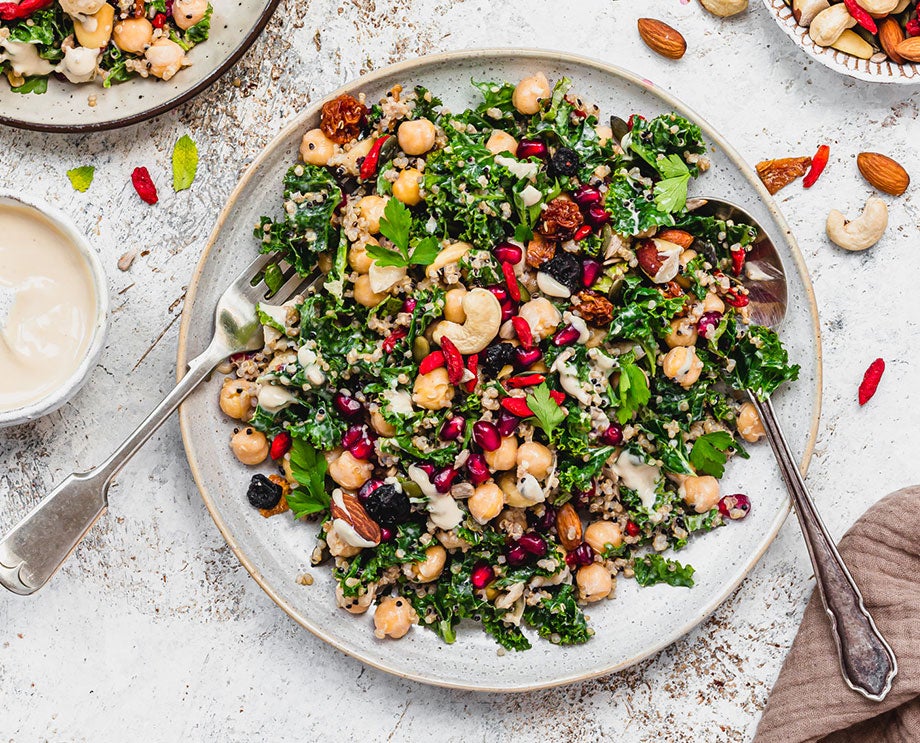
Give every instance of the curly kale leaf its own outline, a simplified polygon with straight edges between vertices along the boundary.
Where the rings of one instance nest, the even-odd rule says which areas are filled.
[[[683,565],[677,561],[667,559],[658,554],[649,554],[642,556],[637,556],[634,560],[634,571],[636,581],[642,586],[649,586],[661,583],[665,583],[672,586],[690,587],[694,586],[693,575],[695,571],[691,565]]]
[[[73,22],[57,2],[51,8],[35,11],[27,18],[9,24],[9,40],[37,45],[37,50],[40,57],[51,62],[57,62],[63,59],[64,54],[60,46],[64,39],[74,33]],[[5,66],[0,62],[0,68]]]
[[[516,126],[515,111],[512,101],[514,86],[508,83],[484,82],[471,81],[473,85],[483,94],[483,100],[475,109],[476,117],[481,125],[502,129],[511,129]]]
[[[735,364],[731,371],[724,372],[727,382],[735,389],[753,391],[761,400],[765,400],[784,382],[797,380],[800,366],[789,363],[788,354],[774,330],[761,326],[753,325],[747,327],[747,331],[739,340],[736,333],[736,321],[731,317],[726,331],[722,336],[723,345],[728,345],[723,351],[724,355],[734,360]]]
[[[566,584],[552,595],[544,598],[537,604],[526,608],[523,617],[528,624],[536,628],[541,637],[548,638],[563,645],[580,644],[588,641],[592,635],[582,611],[578,606],[573,586]]]
[[[674,112],[659,116],[647,121],[640,117],[632,117],[632,129],[629,136],[629,148],[663,176],[668,177],[661,171],[660,160],[669,159],[671,155],[675,155],[684,162],[693,178],[699,174],[699,168],[694,158],[687,156],[704,154],[706,150],[700,127]]]
[[[334,569],[333,574],[339,583],[345,596],[354,597],[365,592],[368,585],[378,581],[386,570],[391,567],[424,560],[426,546],[419,541],[425,530],[420,522],[406,522],[398,526],[394,538],[382,543],[375,548],[362,550],[346,567]]]
[[[731,259],[730,247],[738,245],[748,250],[757,237],[757,229],[751,225],[722,220],[715,217],[688,213],[676,219],[676,226],[689,232],[696,237],[694,246],[701,255],[697,260],[702,260],[704,255],[715,265],[726,265]],[[690,266],[691,269],[702,266]]]
[[[610,226],[616,233],[627,236],[634,235],[654,227],[674,225],[674,216],[669,212],[659,208],[653,184],[637,179],[622,170],[613,175],[605,199],[605,208],[611,216]]]
[[[644,347],[651,358],[655,357],[653,351],[658,347],[658,338],[662,338],[670,332],[670,322],[683,307],[685,301],[684,297],[665,299],[658,290],[644,284],[642,278],[637,276],[628,276],[623,281],[623,307],[616,314],[608,332],[608,339],[620,339],[624,338],[638,342]]]
[[[612,454],[616,451],[616,447],[608,446],[591,449],[586,458],[578,458],[562,455],[559,459],[557,470],[559,481],[558,491],[553,501],[553,505],[560,505],[570,500],[573,494],[588,491],[591,487],[593,478],[596,477]]]

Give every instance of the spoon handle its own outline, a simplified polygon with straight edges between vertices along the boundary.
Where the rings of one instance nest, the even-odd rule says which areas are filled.
[[[791,496],[813,566],[818,590],[829,617],[844,679],[849,687],[873,701],[882,701],[888,693],[898,669],[895,655],[879,631],[864,604],[862,596],[821,519],[778,423],[771,402],[759,400],[755,394],[749,391],[750,397],[757,410]]]

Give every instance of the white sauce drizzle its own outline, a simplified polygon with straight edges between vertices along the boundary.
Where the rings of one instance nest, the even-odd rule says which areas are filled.
[[[428,499],[428,512],[432,522],[439,528],[446,531],[450,530],[459,525],[463,518],[463,514],[456,502],[449,493],[438,493],[435,487],[430,481],[427,474],[421,469],[413,465],[408,468],[409,478],[418,485],[422,492]]]
[[[36,46],[27,42],[12,41],[8,39],[0,38],[0,62],[9,61],[14,73],[23,77],[48,75],[55,70],[55,65],[40,57]]]
[[[657,484],[660,478],[660,472],[659,468],[648,464],[630,451],[623,449],[612,468],[626,487],[637,492],[644,508],[649,511],[654,507],[657,496]]]
[[[291,392],[280,386],[269,384],[263,384],[258,395],[258,405],[270,413],[277,413],[294,403],[299,401]]]

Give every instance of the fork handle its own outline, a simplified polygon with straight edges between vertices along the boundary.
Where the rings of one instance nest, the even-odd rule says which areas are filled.
[[[897,673],[897,663],[894,653],[876,626],[863,601],[863,597],[830,536],[806,487],[800,471],[776,419],[770,400],[761,401],[751,392],[750,397],[757,410],[791,496],[813,566],[818,590],[829,618],[844,680],[851,689],[874,701],[880,701],[885,698]]]
[[[213,342],[205,352],[190,362],[188,371],[174,388],[123,443],[101,464],[88,472],[71,474],[44,498],[0,540],[0,584],[17,594],[30,595],[45,585],[73,551],[106,508],[108,488],[115,475],[185,399],[227,355],[221,344]]]

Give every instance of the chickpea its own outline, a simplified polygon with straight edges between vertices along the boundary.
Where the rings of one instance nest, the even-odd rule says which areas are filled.
[[[417,169],[411,168],[407,168],[401,172],[392,186],[392,193],[395,198],[408,206],[414,206],[421,202],[422,198],[420,190],[420,184],[423,176]]]
[[[309,131],[303,135],[300,147],[300,155],[304,162],[312,165],[321,166],[326,166],[335,153],[335,143],[324,134],[321,129],[316,128]]]
[[[697,251],[690,249],[684,249],[679,256],[680,270],[675,279],[680,286],[685,289],[689,289],[692,284],[691,278],[686,272],[687,265],[698,256]]]
[[[284,476],[292,488],[297,488],[300,484],[294,476],[292,467],[289,456],[285,456],[281,461],[281,465]]]
[[[713,476],[689,476],[684,480],[679,489],[679,493],[685,502],[693,507],[697,513],[703,513],[709,511],[717,505],[720,498],[720,490],[718,481]]]
[[[152,42],[153,26],[146,17],[139,18],[129,18],[118,22],[113,28],[113,40],[116,46],[123,51],[134,54],[143,54],[147,47]]]
[[[709,292],[703,300],[703,312],[715,312],[724,313],[725,309],[724,303],[718,295],[713,292]]]
[[[609,571],[600,563],[593,563],[578,569],[576,576],[576,581],[579,591],[579,598],[588,603],[596,602],[609,596],[613,589],[613,581]]]
[[[397,640],[407,634],[412,625],[418,621],[418,616],[408,600],[401,597],[386,597],[379,604],[374,613],[375,635],[378,639],[383,639],[388,636]]]
[[[329,464],[328,471],[331,478],[339,485],[347,490],[357,490],[369,480],[373,472],[373,465],[370,461],[356,459],[349,451],[343,451],[339,457]]]
[[[434,124],[426,118],[402,122],[399,127],[397,133],[397,139],[400,147],[405,154],[412,156],[417,156],[425,154],[434,147],[436,136],[436,129]]]
[[[362,548],[348,544],[339,534],[334,528],[330,528],[325,534],[324,538],[330,553],[334,557],[342,557],[346,558],[355,556],[360,553]]]
[[[447,553],[444,547],[438,544],[428,547],[425,552],[425,559],[412,565],[411,570],[416,581],[420,583],[425,583],[433,581],[439,577],[443,570],[446,562]]]
[[[346,597],[343,592],[341,585],[337,583],[335,591],[336,600],[338,606],[353,614],[361,614],[365,613],[372,603],[375,597],[375,588],[370,588],[358,597]]]
[[[543,339],[552,333],[561,321],[561,315],[558,309],[547,299],[543,297],[538,297],[523,304],[519,310],[519,315],[527,321],[536,340]]]
[[[203,20],[207,12],[208,6],[208,0],[175,0],[172,11],[173,17],[177,26],[182,30],[186,30]]]
[[[598,143],[602,145],[606,144],[609,140],[613,138],[613,132],[611,127],[606,125],[597,125],[595,128],[595,132],[598,137]]]
[[[246,380],[230,378],[224,380],[219,399],[220,408],[226,415],[239,420],[247,420],[250,416],[254,396],[253,383]]]
[[[610,521],[596,521],[587,526],[584,533],[584,541],[588,543],[596,553],[603,554],[607,549],[619,547],[623,542],[623,536],[619,525]]]
[[[541,71],[533,75],[522,79],[516,86],[512,96],[512,102],[516,110],[521,114],[530,115],[538,113],[540,109],[540,100],[551,97],[551,90],[548,80]]]
[[[239,461],[247,465],[258,465],[265,460],[269,452],[269,444],[264,434],[251,427],[247,427],[236,430],[231,439],[231,449]]]
[[[444,318],[449,321],[459,324],[463,324],[466,320],[466,314],[462,306],[463,300],[468,291],[463,287],[457,287],[446,292],[444,310]]]
[[[416,378],[413,390],[412,401],[417,405],[428,410],[439,410],[450,406],[456,391],[449,381],[447,370],[442,366],[426,374],[421,374]]]
[[[498,477],[498,484],[504,496],[504,503],[512,509],[526,509],[535,503],[525,498],[517,486],[517,479],[514,473],[510,472],[506,472]],[[524,513],[522,510],[518,513]]]
[[[686,318],[676,318],[670,322],[671,331],[665,338],[665,343],[671,348],[687,346],[692,346],[696,343],[698,336],[696,324],[690,321]]]
[[[356,279],[354,285],[354,297],[356,302],[366,307],[375,307],[388,296],[386,292],[381,293],[377,293],[372,290],[370,279],[368,274],[361,274]]]
[[[387,200],[387,198],[376,195],[369,195],[360,199],[357,206],[360,215],[365,221],[368,231],[372,234],[378,234],[380,230],[380,220],[383,215]]]
[[[370,416],[370,421],[373,428],[380,436],[388,438],[395,436],[397,430],[394,426],[387,422],[378,410],[374,410]]]
[[[663,360],[663,370],[665,375],[679,383],[683,388],[687,389],[693,385],[699,378],[703,368],[703,364],[697,356],[695,346],[674,347],[665,356]]]
[[[500,446],[496,449],[490,452],[485,452],[484,456],[489,467],[494,471],[499,471],[510,470],[516,466],[518,451],[518,441],[516,435],[512,435],[502,437]]]
[[[145,51],[145,57],[149,65],[148,69],[150,74],[165,81],[169,80],[181,69],[185,62],[185,53],[182,47],[166,37],[160,37]]]
[[[517,465],[539,480],[547,476],[554,463],[554,456],[551,450],[538,442],[527,442],[519,446],[516,456]]]
[[[496,155],[507,152],[514,156],[517,150],[518,144],[514,137],[506,132],[501,130],[494,130],[487,141],[485,147],[492,153]]]
[[[489,481],[476,487],[473,493],[467,500],[467,505],[472,516],[480,524],[485,524],[500,514],[504,504],[504,494],[501,488],[493,482]]]
[[[737,417],[736,425],[739,433],[744,440],[750,443],[755,443],[765,435],[765,431],[755,406],[749,402],[745,402],[742,406]]]

